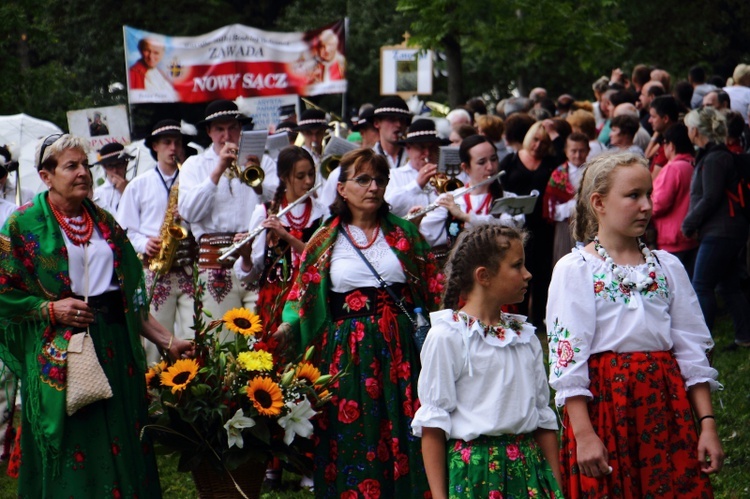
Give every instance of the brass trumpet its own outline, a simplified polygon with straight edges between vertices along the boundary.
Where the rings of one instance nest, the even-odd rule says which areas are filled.
[[[338,155],[329,155],[324,157],[321,161],[320,166],[320,173],[323,178],[327,179],[333,170],[334,170],[339,166],[342,156]]]
[[[431,178],[429,183],[435,188],[438,193],[443,194],[441,193],[451,192],[462,187],[463,187],[463,183],[457,177],[449,176],[445,173],[437,173]]]
[[[258,165],[253,164],[241,170],[237,160],[232,162],[229,168],[233,175],[237,177],[241,182],[253,188],[259,187],[263,183],[265,176],[263,169]]]

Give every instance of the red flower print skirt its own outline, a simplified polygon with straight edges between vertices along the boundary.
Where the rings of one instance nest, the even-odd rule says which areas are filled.
[[[564,497],[569,499],[586,498],[617,498],[638,499],[646,497],[671,498],[713,498],[709,477],[701,472],[697,456],[697,434],[693,416],[680,370],[672,352],[644,352],[622,353],[606,352],[592,356],[589,360],[590,389],[594,397],[588,404],[589,415],[595,431],[607,448],[612,474],[600,479],[584,477],[577,465],[576,442],[567,412],[564,412],[561,458]]]

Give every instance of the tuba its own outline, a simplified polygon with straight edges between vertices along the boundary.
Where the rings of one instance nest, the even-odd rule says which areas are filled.
[[[162,241],[160,250],[157,256],[151,259],[149,263],[149,270],[155,273],[157,277],[164,274],[169,271],[172,266],[178,247],[182,241],[187,239],[188,235],[188,231],[180,225],[176,217],[178,197],[179,183],[175,183],[170,190],[166,212],[160,229],[159,236]],[[181,168],[181,162],[175,157],[178,168]]]

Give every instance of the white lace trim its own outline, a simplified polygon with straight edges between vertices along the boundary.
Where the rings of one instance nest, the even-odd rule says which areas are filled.
[[[382,230],[378,227],[378,233],[376,237],[376,241],[368,248],[361,251],[372,265],[378,270],[381,261],[391,250],[386,240]],[[361,229],[355,226],[348,225],[349,233],[355,243],[361,247],[368,244],[369,240],[366,233]],[[345,253],[351,255],[357,255],[356,251],[346,238],[341,234],[338,239],[337,244],[341,244]]]

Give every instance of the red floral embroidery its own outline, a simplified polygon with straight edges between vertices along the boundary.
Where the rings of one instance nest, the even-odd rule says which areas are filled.
[[[570,361],[574,359],[574,352],[572,347],[569,341],[565,340],[560,340],[558,344],[557,351],[558,358],[557,365],[561,367],[566,367]]]
[[[355,291],[347,295],[345,299],[346,304],[344,306],[347,311],[354,311],[356,312],[362,309],[362,308],[369,309],[369,299],[363,294],[359,290],[355,290]]]
[[[594,290],[595,294],[598,294],[604,290],[605,285],[603,281],[596,281],[594,285]]]
[[[339,411],[338,416],[339,421],[346,424],[352,423],[360,417],[360,412],[359,407],[356,401],[352,400],[341,399],[338,406]]]
[[[511,444],[506,447],[506,453],[508,457],[511,461],[514,461],[521,457],[521,453],[519,447],[515,444]]]
[[[379,399],[382,393],[382,389],[381,384],[379,380],[375,378],[368,378],[365,382],[365,387],[368,394],[372,399]]]

